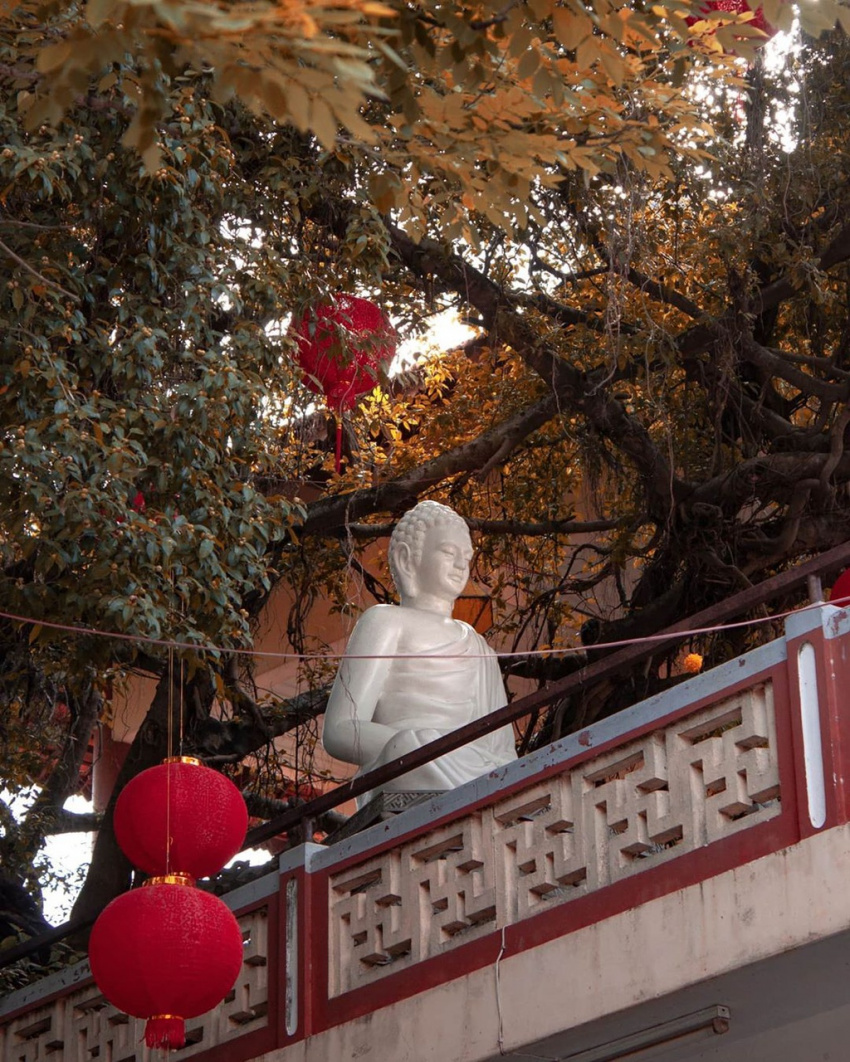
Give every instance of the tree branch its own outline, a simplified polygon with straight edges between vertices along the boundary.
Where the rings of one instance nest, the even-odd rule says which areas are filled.
[[[706,350],[717,340],[724,322],[727,326],[736,313],[736,309],[731,309],[710,324],[698,325],[682,333],[676,341],[676,348],[683,356],[693,356]],[[798,292],[799,287],[790,273],[762,288],[749,302],[748,312],[757,317],[776,307]],[[817,260],[817,268],[824,272],[850,259],[850,222],[841,230]]]
[[[489,331],[511,347],[552,389],[559,401],[583,413],[593,429],[605,436],[633,461],[644,481],[653,515],[657,520],[666,520],[675,501],[687,493],[687,487],[678,481],[666,457],[662,454],[641,422],[627,413],[623,405],[604,390],[604,381],[596,375],[583,373],[565,361],[540,336],[529,320],[511,305],[512,301],[495,283],[457,256],[449,253],[430,241],[418,244],[399,228],[386,221],[395,252],[408,268],[419,277],[436,275],[479,311]]]
[[[798,287],[789,273],[786,276],[764,287],[753,301],[752,310],[757,316],[778,305],[798,291]],[[850,259],[850,223],[847,223],[834,238],[817,260],[817,268],[824,272]]]
[[[75,302],[80,302],[79,296],[69,291],[37,271],[15,252],[4,242],[0,239],[0,250],[9,258],[34,277],[41,283]]]
[[[701,320],[706,316],[701,308],[685,296],[664,284],[653,280],[630,265],[619,261],[599,240],[594,240],[594,246],[598,255],[609,262],[609,267],[625,278],[637,289],[659,302],[672,306],[694,320]]]
[[[526,295],[511,295],[511,302],[515,305],[537,309],[551,319],[565,326],[581,326],[600,334],[607,334],[608,325],[603,316],[576,309],[560,302],[543,292]],[[637,330],[632,324],[622,323],[619,327],[623,333],[634,334]]]
[[[770,350],[749,337],[743,339],[743,352],[746,359],[770,376],[782,379],[805,394],[812,394],[831,402],[846,401],[850,392],[850,385],[826,382],[787,363],[781,352]]]
[[[688,505],[704,503],[732,510],[737,509],[757,498],[762,505],[772,502],[786,505],[800,481],[819,481],[824,467],[829,460],[829,454],[774,453],[755,457],[739,463],[732,469],[710,479],[699,485],[688,500]],[[843,454],[835,469],[845,481],[850,477],[850,456]]]
[[[619,521],[614,519],[590,521],[582,521],[571,519],[530,522],[515,520],[494,520],[463,517],[471,531],[496,535],[500,534],[533,537],[554,534],[579,534],[601,532],[611,530],[618,526]],[[351,523],[344,528],[345,534],[356,539],[369,539],[389,536],[396,526],[395,522],[376,524]]]
[[[72,713],[72,722],[62,748],[50,775],[27,812],[21,834],[28,849],[35,852],[46,834],[66,831],[55,826],[68,814],[63,809],[64,802],[79,788],[80,770],[102,707],[102,697],[90,684],[78,697],[67,691],[65,695]]]
[[[61,808],[53,817],[51,822],[47,825],[44,831],[46,835],[51,835],[80,832],[93,832],[99,829],[103,821],[103,814],[94,812],[90,813],[74,813]]]
[[[330,684],[317,689],[308,691],[286,701],[279,710],[262,715],[262,723],[257,722],[252,712],[247,718],[225,719],[207,718],[197,724],[193,732],[192,750],[210,767],[240,762],[247,755],[268,744],[274,739],[323,714],[330,691]],[[243,690],[243,696],[249,700],[248,696]],[[256,706],[258,714],[262,711]]]
[[[365,516],[381,511],[401,511],[415,502],[420,494],[453,476],[463,473],[475,472],[484,466],[492,455],[501,449],[510,451],[528,435],[539,428],[558,412],[558,397],[549,393],[531,406],[474,439],[455,448],[377,487],[366,488],[343,495],[323,497],[308,505],[305,519],[298,530],[304,534],[334,534]]]

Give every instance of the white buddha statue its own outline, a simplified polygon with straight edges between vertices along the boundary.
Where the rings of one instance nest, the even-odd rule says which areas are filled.
[[[508,703],[495,653],[468,623],[451,618],[453,605],[467,583],[473,550],[467,525],[452,509],[433,501],[421,502],[403,516],[390,538],[389,559],[391,573],[400,597],[400,605],[375,605],[366,611],[355,626],[332,688],[324,720],[323,745],[335,758],[360,765],[360,774],[418,748]],[[517,758],[510,724],[385,784],[384,791],[399,792],[449,790]]]

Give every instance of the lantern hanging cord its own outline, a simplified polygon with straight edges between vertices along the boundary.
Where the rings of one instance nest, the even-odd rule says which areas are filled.
[[[184,687],[184,676],[185,660],[181,656],[180,663],[180,672],[179,703],[178,707],[179,715],[179,733],[178,756],[182,757],[184,753],[184,730],[185,710]]]
[[[173,764],[173,713],[174,691],[174,646],[168,649],[168,699],[167,722],[167,753],[166,776],[166,812],[165,835],[165,872],[167,876],[171,871],[170,859],[171,839],[171,779]]]
[[[264,659],[306,661],[405,659],[421,659],[422,653],[352,654],[341,652],[325,652],[307,653],[270,651],[164,639],[54,622],[0,610],[0,618],[15,622],[72,634],[92,636],[165,648],[171,650],[186,650],[198,653],[227,654]],[[765,616],[703,627],[668,631],[642,637],[595,643],[587,646],[569,646],[509,651],[494,650],[496,656],[501,659],[541,657],[545,658],[641,645],[678,640],[781,621],[791,616],[824,607],[829,602],[817,602]],[[440,653],[441,659],[450,659],[462,656],[466,659],[491,657],[492,653],[470,654]],[[850,601],[842,600],[842,607],[850,608]]]
[[[165,872],[167,876],[171,871],[171,786],[173,766],[173,745],[174,727],[173,722],[174,700],[174,658],[175,646],[171,645],[168,649],[168,683],[167,738],[166,793],[165,854]],[[169,576],[173,594],[176,598],[176,588],[173,571],[170,571]],[[182,684],[183,662],[181,657],[181,666],[180,670],[181,686],[180,695],[182,704]],[[181,755],[182,753],[182,732],[181,734]]]

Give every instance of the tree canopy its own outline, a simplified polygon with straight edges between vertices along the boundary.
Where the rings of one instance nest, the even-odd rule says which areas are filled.
[[[35,4],[0,6],[0,251],[5,277],[0,297],[0,733],[8,792],[40,782],[35,804],[19,823],[0,802],[2,866],[17,883],[36,884],[35,859],[46,834],[88,824],[61,810],[78,783],[92,728],[108,714],[111,684],[136,670],[158,678],[157,692],[117,784],[165,754],[174,669],[162,640],[208,648],[179,649],[191,749],[234,764],[322,711],[324,671],[315,669],[301,698],[262,704],[252,695],[250,659],[226,651],[247,648],[268,596],[281,581],[301,591],[293,638],[309,633],[311,600],[347,601],[346,573],[356,566],[378,600],[387,593],[382,572],[363,566],[362,547],[387,535],[397,514],[424,495],[450,502],[477,532],[476,580],[494,600],[495,638],[523,650],[623,638],[649,634],[802,557],[846,540],[850,505],[850,318],[848,314],[848,80],[847,7],[829,0],[801,5],[802,31],[781,61],[765,63],[752,21],[673,0],[666,5],[540,0],[491,7],[363,0],[312,5],[202,4],[188,0]],[[294,361],[288,318],[342,290],[375,298],[406,337],[423,336],[434,313],[455,306],[475,331],[473,339],[376,388],[346,420],[346,461],[337,475],[323,418]],[[129,881],[106,816],[78,914],[94,913]],[[623,705],[591,691],[526,738],[539,742]],[[542,682],[578,666],[576,656],[514,660],[509,671]],[[791,29],[792,7],[773,0],[763,7],[770,24]],[[706,642],[709,659],[740,650],[743,640]],[[647,692],[658,673],[650,669],[630,692]],[[125,637],[109,641],[78,629],[108,630]],[[65,623],[67,632],[9,617]]]

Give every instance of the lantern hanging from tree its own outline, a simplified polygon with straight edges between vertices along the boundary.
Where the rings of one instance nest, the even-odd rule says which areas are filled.
[[[291,330],[297,339],[297,362],[303,372],[305,385],[315,393],[323,395],[336,420],[335,468],[338,474],[341,467],[342,417],[344,412],[353,408],[358,398],[375,387],[381,367],[387,366],[395,353],[397,337],[383,311],[374,303],[364,298],[341,294],[333,297],[332,301],[313,307],[292,323]]]
[[[242,962],[242,932],[225,902],[194,887],[194,877],[216,873],[240,848],[247,824],[247,810],[235,785],[190,757],[175,757],[138,775],[121,793],[114,812],[116,837],[129,858],[153,876],[142,887],[119,896],[101,913],[91,933],[89,952],[92,974],[102,992],[115,1006],[133,1016],[147,1019],[145,1038],[149,1048],[180,1048],[185,1042],[185,1020],[205,1012],[221,1001],[236,981]]]
[[[701,15],[687,17],[686,22],[690,27],[712,12],[718,12],[733,15],[741,15],[754,10],[745,0],[704,0],[700,5]],[[765,19],[762,7],[757,7],[749,24],[771,37],[777,32],[775,28],[769,25]]]

